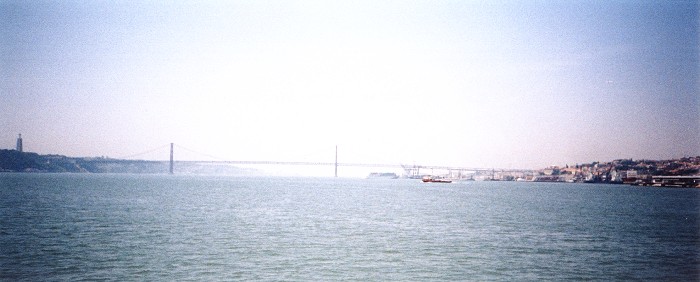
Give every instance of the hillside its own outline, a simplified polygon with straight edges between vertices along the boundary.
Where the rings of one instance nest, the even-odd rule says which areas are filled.
[[[127,160],[104,158],[79,158],[56,155],[40,155],[36,153],[0,149],[0,172],[38,172],[61,173],[65,172],[76,173],[147,173],[151,174],[168,173],[169,169],[169,162],[163,161]],[[252,174],[259,174],[257,170],[245,169],[232,166],[190,162],[175,162],[175,173],[180,174],[220,174],[229,175]]]

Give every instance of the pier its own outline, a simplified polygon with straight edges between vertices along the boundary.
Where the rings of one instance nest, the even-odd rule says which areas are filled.
[[[652,176],[651,186],[668,187],[700,187],[700,176]]]

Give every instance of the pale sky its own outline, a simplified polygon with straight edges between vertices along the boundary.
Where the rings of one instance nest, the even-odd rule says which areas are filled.
[[[627,158],[666,159],[700,155],[699,7],[696,1],[216,1],[0,1],[0,148],[14,148],[18,132],[23,135],[25,151],[81,157],[90,156],[123,157],[163,147],[140,158],[163,160],[168,158],[167,144],[173,143],[224,160],[255,160],[333,162],[336,144],[341,162],[509,168],[531,168]],[[180,159],[207,159],[181,150],[176,153]]]

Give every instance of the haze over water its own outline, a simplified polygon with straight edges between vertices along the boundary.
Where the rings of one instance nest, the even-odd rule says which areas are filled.
[[[619,159],[669,159],[700,155],[698,1],[239,1],[5,1],[0,3],[0,148],[13,148],[18,133],[23,133],[26,151],[80,157],[108,156],[118,158],[173,143],[226,160],[293,161],[332,162],[334,146],[339,145],[343,163],[426,164],[464,167],[533,168]],[[149,159],[167,160],[167,151]],[[202,157],[179,154],[181,160]]]
[[[0,182],[0,280],[238,280],[285,280],[308,281],[339,280],[434,280],[654,280],[694,281],[700,279],[700,192],[696,189],[671,189],[614,185],[501,182],[460,182],[448,184],[422,183],[417,180],[376,180],[332,178],[292,178],[82,174],[26,174],[2,173]]]
[[[6,1],[0,1],[0,149],[14,148],[17,134],[22,133],[24,151],[80,157],[167,159],[171,142],[192,150],[177,150],[175,161],[210,160],[331,163],[338,145],[340,163],[428,165],[482,168],[539,168],[627,158],[658,160],[700,155],[700,47],[698,1],[173,1]],[[698,190],[599,185],[487,182],[421,183],[417,180],[181,176],[177,175],[51,174],[0,173],[0,280],[234,280],[361,281],[384,280],[700,280],[700,197]],[[294,167],[299,174],[334,175],[331,167]],[[365,176],[368,171],[343,167],[340,176]],[[272,167],[272,174],[288,174],[288,169]]]

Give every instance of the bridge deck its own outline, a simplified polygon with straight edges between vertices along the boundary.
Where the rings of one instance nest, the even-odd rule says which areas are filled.
[[[516,169],[505,169],[483,168],[458,167],[448,166],[426,165],[414,165],[410,166],[398,164],[381,164],[359,163],[338,163],[337,166],[350,167],[376,167],[412,169],[440,169],[449,170],[472,171],[496,171],[501,172],[505,171],[512,172],[521,172],[528,171],[530,170]],[[315,162],[293,161],[175,161],[180,162],[223,164],[259,165],[298,165],[321,166],[335,166],[337,163],[331,162]]]

